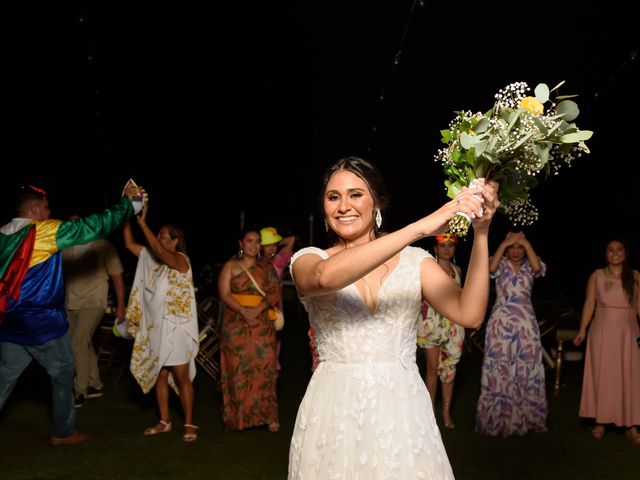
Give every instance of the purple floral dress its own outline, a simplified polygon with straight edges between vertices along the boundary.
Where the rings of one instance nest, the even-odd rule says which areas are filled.
[[[508,260],[503,258],[492,278],[496,279],[496,300],[487,324],[485,340],[485,349],[481,378],[481,391],[477,407],[475,431],[494,436],[524,435],[527,431],[545,428],[548,409],[545,388],[545,374],[542,359],[540,332],[530,297],[535,277],[545,276],[546,266],[541,260],[542,270],[535,275],[529,263],[525,258],[517,274]]]

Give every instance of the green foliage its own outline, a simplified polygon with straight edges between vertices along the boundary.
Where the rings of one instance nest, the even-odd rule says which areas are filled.
[[[445,145],[434,157],[443,164],[448,197],[453,198],[459,194],[463,186],[468,187],[474,179],[480,177],[496,180],[500,185],[499,196],[502,212],[507,213],[514,224],[530,224],[537,219],[537,211],[529,200],[529,191],[538,184],[539,179],[557,174],[562,165],[570,166],[574,159],[590,151],[585,143],[594,132],[579,129],[573,121],[580,115],[577,103],[568,99],[576,95],[557,97],[558,103],[553,102],[549,95],[561,86],[563,81],[550,90],[543,82],[534,89],[534,97],[525,95],[529,88],[525,82],[517,82],[509,85],[498,92],[493,108],[485,113],[458,110],[448,130],[441,130],[441,142]],[[466,228],[453,233],[466,234]]]

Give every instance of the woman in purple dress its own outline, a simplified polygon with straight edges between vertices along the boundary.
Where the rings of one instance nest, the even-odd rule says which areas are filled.
[[[546,431],[547,408],[544,367],[542,361],[542,351],[539,328],[530,297],[535,277],[545,276],[546,266],[539,258],[523,232],[509,232],[490,260],[490,272],[496,283],[496,299],[487,324],[485,340],[485,351],[482,368],[480,397],[478,402],[475,428],[476,432],[494,436],[524,435],[530,430],[542,432]]]

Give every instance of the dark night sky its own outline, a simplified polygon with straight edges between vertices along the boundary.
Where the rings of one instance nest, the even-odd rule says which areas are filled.
[[[640,260],[640,238],[635,234],[640,196],[632,180],[640,174],[632,129],[639,107],[637,54],[640,41],[628,4],[615,0],[588,10],[581,1],[543,1],[518,6],[531,12],[515,13],[512,2],[424,2],[424,7],[414,1],[266,2],[198,5],[148,3],[138,5],[102,3],[64,7],[23,2],[4,13],[2,116],[2,224],[12,216],[12,198],[18,184],[30,182],[48,189],[54,214],[61,217],[82,206],[93,211],[115,201],[130,175],[150,191],[152,224],[171,221],[185,226],[195,266],[225,259],[234,251],[241,210],[250,224],[270,224],[308,240],[308,215],[315,210],[320,173],[333,157],[355,153],[376,161],[386,175],[394,206],[386,221],[390,229],[418,217],[445,202],[442,173],[432,157],[439,145],[439,130],[446,127],[456,109],[488,110],[496,91],[514,81],[555,84],[566,79],[564,94],[577,93],[581,111],[578,126],[595,131],[590,154],[533,191],[532,198],[542,214],[539,222],[525,231],[550,267],[546,287],[572,299],[580,299],[589,272],[602,264],[604,242],[610,232],[626,235]],[[495,247],[506,231],[506,219],[498,218],[494,230]],[[161,159],[172,167],[159,168]]]

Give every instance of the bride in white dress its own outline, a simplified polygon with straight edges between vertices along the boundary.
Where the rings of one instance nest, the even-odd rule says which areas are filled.
[[[481,187],[468,189],[433,213],[397,231],[380,236],[381,213],[387,205],[382,179],[375,166],[358,157],[347,157],[337,161],[325,174],[322,200],[327,229],[334,241],[326,251],[311,246],[295,253],[291,265],[291,272],[299,295],[314,329],[320,362],[311,379],[299,408],[290,447],[288,478],[294,480],[453,479],[453,473],[436,424],[429,394],[419,373],[415,358],[416,327],[422,298],[448,318],[464,326],[478,327],[484,318],[489,292],[488,229],[498,204],[496,183],[480,181]],[[473,245],[464,289],[454,283],[426,251],[409,245],[419,239],[446,231],[449,221],[458,212],[466,212],[473,220]]]

